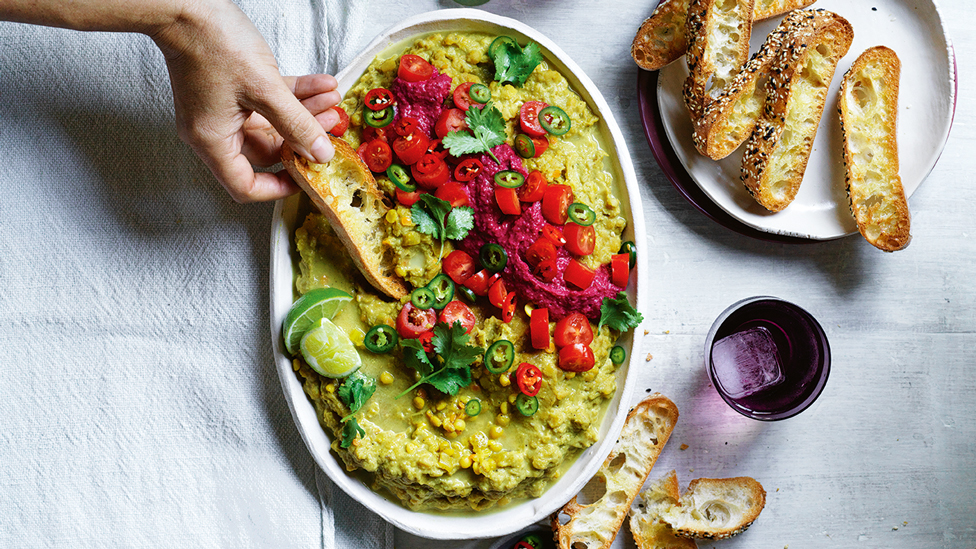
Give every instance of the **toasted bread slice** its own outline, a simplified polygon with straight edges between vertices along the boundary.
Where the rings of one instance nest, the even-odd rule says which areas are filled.
[[[661,514],[671,507],[678,504],[679,496],[679,488],[676,472],[672,469],[668,474],[652,482],[647,489],[640,493],[639,503],[631,507],[629,524],[635,541],[639,549],[696,549],[697,545],[692,539],[675,535],[671,526],[661,518]]]
[[[684,55],[688,45],[685,27],[690,0],[662,0],[650,17],[644,20],[637,33],[632,44],[631,54],[638,66],[646,70],[658,70]],[[753,20],[758,21],[797,9],[806,8],[817,0],[756,0],[754,7]]]
[[[671,434],[678,417],[678,410],[672,401],[665,396],[655,393],[642,400],[629,412],[618,441],[595,478],[604,482],[606,489],[602,497],[589,505],[578,504],[576,496],[551,518],[551,524],[557,546],[561,549],[608,549],[629,511],[630,507]],[[563,515],[568,516],[568,521],[560,520]]]
[[[725,158],[740,146],[752,132],[762,112],[766,97],[766,82],[769,77],[769,70],[784,43],[804,35],[809,36],[813,27],[813,12],[806,10],[796,10],[787,15],[776,29],[769,34],[760,48],[716,100],[705,105],[701,118],[694,120],[693,142],[700,153],[714,160]]]
[[[689,74],[683,86],[683,98],[693,120],[700,118],[706,105],[720,94],[744,66],[749,56],[750,40],[753,21],[754,0],[691,0],[686,23],[688,46],[686,58]]]
[[[385,251],[382,238],[381,222],[389,208],[384,202],[384,195],[377,187],[371,173],[355,151],[343,140],[330,136],[335,152],[333,160],[326,164],[315,164],[296,154],[287,144],[282,147],[282,163],[295,181],[308,195],[316,207],[327,217],[328,221],[348,250],[353,261],[369,282],[379,290],[397,300],[407,295],[408,289],[403,280],[396,276],[390,257]]]
[[[795,39],[781,49],[771,69],[771,77],[767,83],[767,97],[763,113],[747,142],[742,162],[741,175],[745,187],[760,205],[773,212],[781,211],[793,201],[800,187],[825,104],[828,89],[838,62],[847,52],[853,39],[853,29],[846,19],[825,10],[813,10],[815,28],[812,36]]]
[[[744,531],[755,521],[764,507],[766,492],[758,481],[750,477],[737,477],[721,479],[700,478],[691,481],[686,492],[678,499],[678,504],[669,507],[660,513],[659,517],[670,525],[676,535],[684,537],[715,540],[728,538]]]
[[[900,62],[895,52],[883,46],[876,46],[863,52],[845,75],[840,88],[839,110],[844,143],[845,180],[852,213],[863,236],[868,242],[884,251],[895,251],[905,248],[910,242],[910,213],[899,174],[899,162],[896,138],[896,127],[900,71]]]

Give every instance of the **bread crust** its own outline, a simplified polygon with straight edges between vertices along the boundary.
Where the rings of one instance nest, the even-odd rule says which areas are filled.
[[[688,44],[686,57],[689,73],[682,90],[684,101],[693,121],[701,117],[705,107],[721,93],[745,64],[748,58],[755,0],[691,0],[689,5],[686,26]]]
[[[689,538],[716,540],[726,539],[745,531],[757,519],[765,504],[766,492],[758,481],[750,477],[734,477],[721,479],[701,478],[692,480],[686,491],[679,499],[677,505],[672,506],[661,514],[662,519],[670,525],[676,535]]]
[[[349,252],[355,264],[370,283],[389,297],[399,300],[408,294],[407,284],[395,275],[388,254],[384,253],[380,223],[388,210],[383,193],[379,190],[371,173],[356,152],[343,140],[330,136],[335,152],[334,159],[325,165],[315,164],[296,154],[286,143],[282,148],[282,163],[292,178],[308,195],[317,209],[323,213]]]
[[[647,489],[640,493],[640,503],[632,507],[629,521],[630,529],[638,549],[696,549],[697,545],[693,539],[677,536],[670,525],[661,518],[661,514],[671,507],[677,505],[680,497],[678,481],[675,470],[671,470],[668,474],[650,483]]]
[[[636,34],[632,44],[631,53],[638,66],[646,70],[658,70],[676,60],[686,53],[688,44],[685,26],[690,0],[661,0],[652,15],[643,21]],[[797,9],[807,8],[817,0],[755,0],[753,20],[759,21]]]
[[[610,547],[633,502],[670,436],[678,417],[678,410],[672,401],[659,393],[654,393],[641,401],[628,414],[619,439],[595,477],[606,483],[606,491],[600,499],[588,505],[578,504],[576,495],[559,511],[552,516],[550,521],[556,543],[560,549],[606,549]],[[560,519],[561,514],[568,516],[569,520],[564,523]]]
[[[881,250],[890,252],[905,248],[910,242],[910,212],[900,177],[896,131],[900,73],[900,61],[895,51],[883,46],[868,48],[859,56],[845,75],[840,88],[838,108],[844,140],[843,156],[846,174],[845,181],[850,208],[862,236],[870,243]]]
[[[814,35],[793,37],[780,51],[771,69],[771,76],[767,84],[767,96],[763,112],[747,142],[741,166],[741,178],[745,187],[758,203],[771,212],[781,211],[793,201],[800,187],[825,104],[828,89],[838,62],[847,52],[853,39],[853,29],[848,21],[835,13],[820,9],[813,11]]]

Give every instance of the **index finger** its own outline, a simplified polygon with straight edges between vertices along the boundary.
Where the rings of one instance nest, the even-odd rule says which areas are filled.
[[[296,76],[287,76],[283,77],[286,84],[295,96],[300,100],[337,89],[338,83],[334,76],[326,74],[314,74],[295,77]]]

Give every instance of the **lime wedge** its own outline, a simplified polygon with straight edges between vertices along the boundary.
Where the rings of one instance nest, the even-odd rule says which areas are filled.
[[[321,319],[332,319],[345,303],[352,299],[351,295],[343,291],[329,287],[312,289],[299,298],[291,307],[283,323],[282,332],[286,350],[292,355],[298,354],[302,337],[307,331],[317,325]]]
[[[361,367],[361,359],[351,340],[347,334],[330,320],[322,318],[318,326],[308,331],[301,339],[300,349],[306,363],[313,369],[321,375],[332,378],[342,378],[351,374]]]

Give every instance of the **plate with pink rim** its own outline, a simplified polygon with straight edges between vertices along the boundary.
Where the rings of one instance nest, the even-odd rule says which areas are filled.
[[[956,65],[951,42],[945,30],[939,8],[933,0],[894,0],[887,2],[859,0],[821,0],[811,7],[832,10],[850,21],[855,31],[852,46],[836,69],[803,182],[794,202],[780,213],[770,213],[753,200],[742,185],[739,177],[743,146],[721,161],[713,161],[699,154],[692,143],[692,125],[681,97],[681,87],[688,73],[684,59],[677,60],[654,75],[642,70],[639,79],[642,119],[650,147],[672,184],[699,210],[726,227],[751,237],[783,242],[804,242],[835,239],[858,232],[850,211],[844,183],[844,169],[841,155],[842,139],[837,111],[837,97],[841,78],[862,51],[876,45],[885,45],[895,50],[902,64],[899,99],[897,136],[901,179],[909,198],[933,169],[947,141],[955,110],[956,86]],[[756,23],[752,36],[752,51],[756,51],[768,33],[780,22],[780,17]]]

